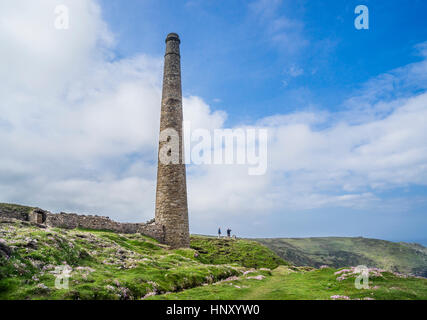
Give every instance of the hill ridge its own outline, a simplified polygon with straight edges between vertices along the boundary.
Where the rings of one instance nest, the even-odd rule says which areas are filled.
[[[306,266],[319,267],[322,265],[326,265],[337,268],[349,266],[366,265],[370,267],[376,267],[391,271],[427,277],[427,248],[418,243],[395,242],[379,239],[359,237],[311,237],[307,238],[254,238],[253,240],[265,245],[281,257],[297,266]]]

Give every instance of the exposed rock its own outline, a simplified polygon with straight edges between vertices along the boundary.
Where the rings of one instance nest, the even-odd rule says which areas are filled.
[[[262,275],[256,275],[258,276],[253,276],[247,277],[247,279],[262,280],[266,277]]]
[[[1,239],[0,240],[0,254],[1,256],[10,257],[11,253],[12,255],[12,250],[7,244],[5,240]]]
[[[35,239],[29,239],[26,245],[26,247],[33,249],[37,249],[38,247],[38,241]]]

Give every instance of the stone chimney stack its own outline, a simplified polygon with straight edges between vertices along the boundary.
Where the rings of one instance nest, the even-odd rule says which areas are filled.
[[[174,248],[187,247],[190,245],[189,232],[186,180],[186,171],[184,159],[183,138],[183,132],[182,128],[183,118],[180,55],[180,41],[179,36],[175,33],[170,33],[166,39],[166,53],[165,53],[163,86],[161,108],[160,133],[158,166],[157,179],[156,202],[155,220],[157,225],[161,225],[164,232],[164,242]]]

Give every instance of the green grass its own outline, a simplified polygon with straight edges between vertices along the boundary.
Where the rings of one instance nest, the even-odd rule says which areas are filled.
[[[113,232],[77,229],[69,230],[54,228],[43,229],[25,222],[0,219],[0,241],[12,250],[10,257],[6,257],[4,251],[0,252],[0,300],[28,299],[38,300],[79,299],[89,300],[102,299],[114,300],[151,298],[156,299],[330,299],[332,295],[345,295],[352,299],[362,298],[387,299],[427,299],[427,280],[413,277],[402,278],[390,273],[383,273],[383,277],[372,277],[370,285],[378,288],[367,290],[357,290],[354,286],[354,279],[337,280],[336,269],[315,269],[308,267],[293,267],[269,249],[257,242],[245,240],[218,239],[210,237],[191,236],[191,248],[172,250],[153,239],[139,234],[118,234]],[[65,264],[73,268],[68,289],[55,289],[55,268]]]
[[[222,300],[226,299],[233,300],[237,299],[244,300],[330,300],[332,296],[339,295],[354,299],[397,300],[427,300],[427,279],[411,278],[400,278],[390,273],[385,273],[383,277],[370,278],[370,289],[356,289],[354,285],[354,278],[338,282],[334,273],[338,270],[329,268],[325,269],[317,269],[310,271],[300,271],[285,266],[281,266],[274,270],[262,280],[247,279],[257,273],[241,276],[236,280],[225,281],[215,285],[199,287],[174,293],[152,297],[149,299],[188,300]]]
[[[138,234],[124,235],[105,231],[42,229],[19,222],[0,224],[0,236],[13,250],[13,255],[8,259],[0,256],[0,299],[139,299],[152,292],[161,293],[177,291],[220,280],[241,273],[237,266],[205,264],[201,263],[195,256],[195,251],[191,249],[170,250],[153,239]],[[69,290],[55,290],[55,266],[68,265],[73,269],[69,284]],[[34,240],[38,241],[35,247],[28,244]]]
[[[198,251],[201,263],[224,264],[236,263],[242,266],[250,268],[268,268],[273,269],[281,265],[290,265],[288,263],[266,247],[254,241],[238,239],[221,238],[201,236],[191,236],[191,248]]]

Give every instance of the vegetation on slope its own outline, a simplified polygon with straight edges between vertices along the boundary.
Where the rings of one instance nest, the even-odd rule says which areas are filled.
[[[202,236],[191,236],[191,248],[198,251],[200,262],[214,264],[226,264],[235,263],[248,268],[268,268],[273,269],[281,265],[289,265],[288,263],[266,247],[254,241],[238,239],[221,238]]]
[[[341,281],[340,276],[334,273],[341,272],[331,268],[313,269],[305,269],[280,266],[269,273],[265,271],[261,276],[258,271],[237,277],[233,277],[215,284],[190,289],[179,292],[150,297],[150,299],[165,300],[233,300],[237,299],[242,300],[423,300],[427,299],[427,280],[413,277],[405,277],[387,272],[370,271],[369,289],[357,289],[354,284],[355,280],[355,274]]]
[[[53,228],[42,228],[23,221],[0,218],[0,299],[144,299],[311,299],[427,299],[427,280],[374,270],[370,278],[370,290],[357,290],[354,286],[354,275],[351,270],[338,271],[330,268],[315,269],[310,267],[292,267],[266,247],[256,242],[244,240],[218,239],[210,237],[192,236],[190,249],[172,250],[152,239],[138,234],[125,235],[106,231],[82,230],[68,230]],[[69,266],[72,270],[68,289],[55,288],[56,269],[61,266]]]
[[[126,235],[109,232],[84,230],[42,229],[20,221],[9,222],[4,218],[0,223],[0,299],[139,299],[147,295],[177,291],[217,281],[240,273],[239,266],[204,264],[197,259],[194,249],[171,250],[152,239],[138,234]],[[66,265],[73,269],[69,283],[69,290],[55,288],[55,273],[56,267]]]
[[[5,203],[0,203],[0,211],[8,212],[25,213],[29,213],[34,209],[36,208],[32,207],[26,206],[21,205]]]
[[[349,266],[365,265],[369,267],[376,267],[391,271],[417,275],[427,277],[427,248],[417,244],[397,243],[388,241],[362,238],[328,237],[322,238],[288,238],[266,239],[254,239],[272,250],[285,260],[297,266],[310,266],[318,268],[322,265],[327,265],[331,267],[338,268]]]

